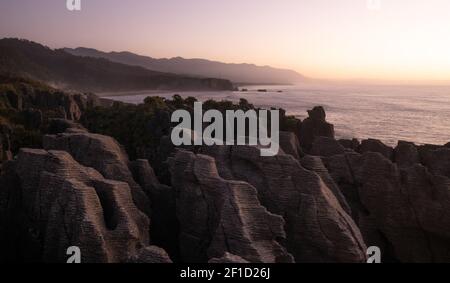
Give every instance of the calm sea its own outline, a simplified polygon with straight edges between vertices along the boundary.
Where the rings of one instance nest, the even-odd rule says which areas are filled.
[[[338,138],[374,138],[379,139],[390,145],[396,145],[399,139],[419,143],[444,144],[450,141],[450,86],[405,86],[328,84],[302,84],[289,86],[247,86],[248,92],[235,91],[209,92],[178,92],[182,97],[193,96],[202,101],[209,99],[238,101],[241,97],[258,106],[267,108],[278,107],[286,109],[289,114],[297,116],[302,119],[307,116],[306,111],[314,106],[320,105],[326,108],[327,120],[335,125],[336,133]],[[130,103],[140,103],[148,96],[171,97],[175,92],[152,91],[111,96],[108,98]],[[258,89],[266,89],[268,92],[259,92]]]

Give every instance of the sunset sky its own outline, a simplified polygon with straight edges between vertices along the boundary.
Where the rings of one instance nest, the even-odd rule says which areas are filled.
[[[238,63],[245,62],[293,69],[307,76],[316,78],[404,80],[450,80],[450,0],[381,0],[381,8],[369,8],[367,0],[129,0],[82,0],[82,12],[71,12],[66,9],[66,0],[0,0],[0,37],[18,37],[40,42],[53,48],[86,46],[106,51],[129,51],[154,57],[170,57],[201,58]]]

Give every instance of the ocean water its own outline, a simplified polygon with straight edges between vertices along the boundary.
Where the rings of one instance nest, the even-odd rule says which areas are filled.
[[[155,91],[135,93],[116,94],[107,98],[130,103],[142,103],[146,96],[159,96],[168,98],[177,93],[184,97],[193,96],[202,101],[209,99],[238,101],[242,97],[257,106],[266,108],[275,107],[280,107],[287,110],[288,114],[294,115],[301,119],[307,117],[307,110],[319,105],[325,108],[327,115],[327,120],[335,125],[336,134],[338,138],[356,138],[361,139],[372,138],[379,139],[390,145],[396,145],[399,140],[411,141],[420,144],[444,144],[450,141],[450,86],[357,85],[343,84],[301,84],[286,86],[247,86],[247,92],[235,91],[201,92],[175,92]],[[267,89],[267,92],[258,92],[257,89]]]

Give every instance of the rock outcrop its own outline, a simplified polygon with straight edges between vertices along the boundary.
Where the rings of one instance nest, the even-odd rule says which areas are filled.
[[[450,148],[443,147],[433,150],[432,149],[428,150],[423,150],[422,152],[421,161],[433,174],[443,176],[450,178]]]
[[[299,132],[299,138],[300,144],[305,151],[309,152],[315,137],[323,137],[334,138],[335,133],[334,130],[334,126],[326,121],[326,114],[323,107],[314,107],[313,109],[308,111],[309,117],[304,120],[301,124]]]
[[[311,155],[327,157],[325,156],[331,156],[344,153],[345,149],[339,142],[332,138],[322,137],[315,137],[312,146],[311,151]]]
[[[286,236],[283,228],[284,224],[283,218],[270,213],[261,205],[258,199],[256,189],[247,182],[226,180],[220,177],[214,159],[208,156],[200,155],[185,151],[178,151],[175,156],[170,162],[173,186],[177,191],[177,213],[180,224],[180,239],[181,259],[186,262],[206,262],[210,259],[225,257],[226,253],[233,254],[253,263],[293,262],[293,258],[282,245],[283,240]]]
[[[285,132],[281,131],[279,136],[280,140],[280,147],[283,151],[284,153],[292,155],[293,157],[297,159],[301,158],[304,154],[300,146],[300,144],[297,137],[294,133],[289,132]]]
[[[204,148],[203,152],[215,158],[220,176],[229,180],[241,180],[247,182],[256,188],[259,200],[269,211],[284,218],[286,222],[285,228],[287,236],[287,247],[289,252],[293,254],[297,262],[363,262],[365,258],[365,245],[358,229],[352,218],[347,214],[337,198],[323,180],[317,174],[302,167],[299,162],[290,155],[280,154],[273,157],[261,157],[258,148],[246,146],[235,146],[233,147],[222,147]]]
[[[84,166],[94,168],[106,178],[113,180],[125,182],[130,186],[134,202],[140,210],[149,215],[151,214],[151,206],[149,201],[142,189],[135,181],[129,168],[129,162],[127,154],[117,141],[110,137],[81,131],[77,130],[71,131],[67,132],[55,135],[50,135],[44,136],[43,145],[46,150],[59,150],[68,152],[75,160]]]
[[[62,151],[53,151],[22,149],[14,161],[7,163],[5,171],[0,180],[0,217],[2,254],[1,259],[7,261],[44,262],[65,262],[68,258],[66,252],[69,247],[76,246],[80,248],[82,262],[125,262],[142,248],[146,247],[149,241],[148,232],[149,220],[141,211],[136,208],[132,200],[130,188],[127,183],[106,179],[96,170],[78,164],[69,153]]]
[[[359,146],[358,152],[363,153],[370,152],[374,152],[382,154],[385,157],[390,160],[393,160],[394,153],[394,149],[384,144],[380,141],[375,139],[368,139],[362,141],[360,147]]]
[[[450,248],[449,228],[450,220],[447,212],[450,208],[450,180],[444,176],[431,174],[427,168],[419,164],[401,168],[378,153],[369,152],[362,155],[356,154],[350,154],[338,156],[328,159],[327,166],[336,182],[342,185],[341,189],[351,187],[356,193],[359,199],[359,208],[354,204],[353,209],[359,211],[358,223],[367,244],[382,247],[388,260],[397,260],[403,262],[448,262],[450,258],[449,254]]]
[[[407,142],[403,141],[399,141],[394,153],[395,155],[395,163],[400,167],[409,167],[414,165],[420,163],[420,158],[419,153],[415,145],[412,143]]]
[[[163,248],[175,259],[179,258],[178,235],[178,220],[176,214],[176,195],[174,190],[170,187],[160,183],[155,174],[153,169],[147,160],[137,160],[130,163],[134,179],[141,187],[151,201],[152,205],[151,224],[152,228],[150,232],[152,243]]]

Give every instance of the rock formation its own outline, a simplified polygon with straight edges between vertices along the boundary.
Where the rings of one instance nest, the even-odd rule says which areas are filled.
[[[420,163],[420,158],[419,153],[415,145],[412,143],[407,142],[403,141],[399,141],[394,153],[395,155],[395,163],[400,167],[409,167],[414,165]]]
[[[289,252],[293,254],[297,262],[362,262],[365,258],[365,245],[360,234],[359,230],[352,219],[342,207],[337,198],[323,180],[317,174],[302,167],[299,162],[290,155],[282,154],[272,157],[261,157],[258,149],[254,147],[242,146],[234,146],[232,147],[221,147],[205,148],[204,153],[215,157],[220,176],[229,180],[241,180],[247,182],[256,188],[261,203],[271,212],[284,218],[286,222],[285,228],[287,237],[287,247]]]
[[[450,239],[448,227],[450,219],[447,212],[450,207],[450,179],[441,175],[432,175],[427,168],[419,164],[400,168],[379,153],[368,152],[362,155],[356,154],[349,154],[337,156],[327,160],[327,166],[336,182],[344,189],[353,191],[354,199],[358,199],[353,205],[353,209],[358,212],[358,222],[367,245],[376,245],[383,248],[387,257],[404,262],[449,262]]]
[[[280,138],[280,147],[283,151],[284,153],[292,155],[294,158],[298,159],[304,155],[304,154],[301,148],[297,137],[294,133],[289,132],[285,132],[281,131],[279,136]]]
[[[283,240],[286,236],[283,228],[284,222],[282,217],[271,214],[261,205],[257,197],[256,189],[247,182],[226,180],[220,177],[213,158],[203,155],[196,155],[192,152],[178,151],[174,158],[170,160],[170,167],[174,189],[177,189],[177,213],[180,224],[180,239],[181,259],[186,262],[206,262],[210,259],[224,257],[226,253],[234,254],[250,262],[256,263],[261,262],[269,263],[282,262],[292,262],[293,258],[282,245]]]
[[[138,184],[134,180],[131,172],[129,169],[129,161],[126,153],[117,141],[110,137],[81,131],[77,128],[74,132],[72,128],[67,132],[55,135],[46,135],[43,140],[43,145],[46,150],[60,150],[65,151],[72,155],[74,159],[82,165],[96,169],[99,172],[106,178],[113,180],[125,182],[130,186],[134,202],[140,210],[150,216],[150,203],[147,197]]]
[[[302,148],[308,152],[310,150],[315,137],[323,137],[334,138],[334,126],[326,121],[326,114],[323,107],[314,107],[313,109],[308,111],[309,117],[304,120],[301,124],[299,132],[299,140]]]
[[[332,138],[322,137],[315,137],[312,146],[311,151],[311,155],[319,156],[323,156],[325,157],[344,153],[345,149],[339,142]]]
[[[358,148],[358,152],[362,153],[369,152],[376,152],[381,154],[390,160],[393,160],[394,150],[390,147],[384,144],[380,141],[375,139],[368,139],[362,141],[360,147]]]
[[[98,172],[93,169],[78,164],[67,152],[23,149],[18,155],[16,160],[7,164],[6,173],[0,178],[0,222],[2,238],[1,244],[3,260],[18,260],[30,262],[65,262],[68,257],[66,253],[68,247],[75,246],[80,248],[82,262],[123,262],[148,245],[148,233],[149,219],[133,205],[129,184],[106,179]]]

